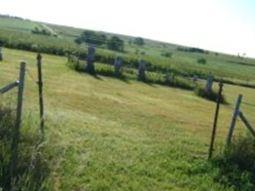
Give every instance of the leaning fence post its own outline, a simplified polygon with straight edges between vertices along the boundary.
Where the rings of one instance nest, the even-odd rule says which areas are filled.
[[[236,103],[235,109],[233,115],[231,123],[228,134],[227,139],[227,146],[229,146],[230,145],[233,134],[233,133],[235,126],[237,118],[239,114],[241,102],[242,102],[242,97],[244,96],[240,95],[239,95],[237,100]]]
[[[18,157],[18,145],[20,137],[21,118],[22,116],[23,97],[25,81],[25,76],[26,64],[25,62],[21,62],[20,67],[19,81],[18,92],[17,109],[16,120],[15,125],[13,129],[13,134],[11,148],[11,152],[10,177],[11,180],[10,181],[11,187],[14,180],[13,180],[16,170],[16,164]]]
[[[208,160],[209,159],[212,157],[213,149],[215,138],[217,127],[218,116],[220,107],[221,100],[222,96],[223,84],[221,81],[219,84],[219,89],[216,108],[214,119],[213,129],[212,132],[210,145],[209,150]]]
[[[40,129],[43,136],[44,136],[44,110],[43,93],[43,88],[42,71],[42,57],[39,53],[37,56],[37,61],[38,77],[38,82],[39,98],[40,115]]]

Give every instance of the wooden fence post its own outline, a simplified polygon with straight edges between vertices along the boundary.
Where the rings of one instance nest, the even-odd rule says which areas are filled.
[[[43,136],[44,138],[44,110],[43,93],[43,88],[42,71],[42,57],[39,53],[37,56],[37,61],[38,77],[38,82],[39,98],[40,120],[40,129]]]
[[[229,130],[229,132],[227,138],[227,146],[229,146],[230,145],[233,134],[234,129],[235,127],[236,121],[240,111],[240,107],[242,100],[243,96],[241,95],[239,95],[237,100],[236,103],[235,109],[233,115],[231,123]]]
[[[221,81],[219,84],[219,89],[217,101],[216,109],[214,117],[214,121],[213,128],[212,132],[210,145],[209,150],[208,160],[209,159],[211,159],[213,151],[213,149],[215,138],[217,127],[218,116],[220,107],[221,100],[222,96],[223,84]]]
[[[18,145],[20,137],[20,131],[22,115],[23,97],[25,81],[25,76],[26,64],[25,62],[21,62],[20,67],[19,81],[18,92],[17,109],[16,120],[15,125],[13,129],[13,134],[11,148],[10,175],[10,180],[11,188],[14,180],[14,178],[16,171],[16,164],[18,157]]]

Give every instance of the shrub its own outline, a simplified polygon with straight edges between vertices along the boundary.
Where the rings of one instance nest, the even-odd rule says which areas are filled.
[[[194,89],[193,85],[191,81],[179,76],[180,77],[174,77],[172,81],[168,82],[166,81],[165,77],[162,73],[158,72],[153,72],[147,71],[146,79],[145,83],[151,83],[169,86],[185,89],[189,90],[193,90]],[[115,74],[113,65],[97,63],[95,66],[96,74],[102,75],[105,76],[116,77],[116,74]],[[86,61],[82,61],[77,58],[72,56],[67,63],[67,66],[79,72],[84,72],[84,69],[86,65]],[[131,80],[137,79],[137,69],[125,67],[122,67],[123,70],[121,74],[118,78],[127,80],[129,79],[133,79]]]
[[[213,90],[210,92],[206,92],[204,88],[205,87],[202,87],[198,85],[195,89],[195,94],[206,99],[216,102],[218,98],[218,92],[216,92]],[[227,103],[224,95],[223,94],[220,100],[220,102],[225,104]]]
[[[116,36],[112,36],[107,42],[107,45],[108,49],[112,50],[119,51],[123,52],[124,50],[124,41],[120,39],[120,38]]]
[[[207,62],[208,61],[204,58],[199,58],[197,61],[197,63],[202,64],[206,64]]]
[[[227,186],[233,187],[237,190],[253,191],[255,188],[255,139],[250,137],[245,137],[237,140],[230,145],[224,152],[224,153],[217,157],[212,161],[215,166],[220,169],[215,179],[219,182]]]
[[[84,42],[85,43],[100,45],[102,45],[106,43],[107,39],[106,35],[105,35],[101,33],[96,32],[88,30],[87,30],[83,32],[79,37],[75,39],[75,43],[80,44]]]
[[[139,37],[138,37],[134,39],[134,44],[141,46],[143,46],[145,43],[143,38]]]
[[[163,52],[161,55],[168,58],[172,58],[173,53],[169,52]]]
[[[51,36],[52,35],[51,32],[50,32],[45,29],[40,29],[37,27],[35,27],[31,32],[34,34],[42,35]]]
[[[177,50],[180,51],[193,53],[197,53],[208,54],[209,52],[199,48],[192,48],[194,47],[189,48],[183,47],[178,47]]]

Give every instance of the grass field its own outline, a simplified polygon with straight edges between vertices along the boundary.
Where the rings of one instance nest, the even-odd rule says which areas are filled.
[[[211,166],[207,161],[208,146],[212,125],[215,104],[198,97],[192,92],[155,85],[149,85],[133,81],[126,82],[111,78],[103,77],[96,78],[70,70],[66,65],[66,58],[49,55],[43,55],[43,69],[45,85],[46,132],[48,151],[51,157],[50,161],[51,173],[47,182],[49,190],[63,191],[108,190],[153,190],[233,190],[233,188],[227,187],[214,181],[218,169]],[[24,117],[26,123],[30,116],[35,119],[38,115],[37,87],[35,83],[36,76],[35,53],[8,49],[4,49],[4,62],[0,62],[0,87],[17,78],[20,59],[27,61],[29,74],[26,78]],[[255,110],[254,105],[255,90],[234,86],[225,85],[224,92],[230,105],[223,106],[220,113],[216,152],[220,151],[225,142],[226,135],[232,114],[232,108],[238,94],[242,93],[246,102],[251,105],[243,105],[242,109],[253,124],[255,124],[254,114]],[[0,97],[2,101],[15,100],[15,93]],[[245,133],[244,127],[238,121],[236,136]]]

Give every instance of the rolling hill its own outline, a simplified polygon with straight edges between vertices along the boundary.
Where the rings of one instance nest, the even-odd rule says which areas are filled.
[[[87,45],[78,46],[73,41],[84,30],[64,26],[60,26],[15,18],[0,17],[0,40],[5,47],[3,51],[4,59],[0,64],[0,87],[17,79],[20,60],[25,60],[27,64],[25,87],[24,111],[21,143],[26,142],[30,143],[33,137],[31,132],[38,132],[38,108],[36,54],[39,48],[43,53],[43,65],[46,130],[45,143],[41,146],[46,148],[41,154],[46,154],[49,171],[45,180],[41,181],[42,190],[67,191],[83,191],[87,190],[96,191],[104,191],[111,190],[118,191],[137,190],[141,191],[168,190],[198,190],[233,191],[239,189],[228,183],[220,181],[220,169],[207,160],[215,103],[196,96],[193,92],[180,89],[153,84],[148,84],[134,80],[123,80],[102,76],[93,76],[83,73],[79,73],[67,67],[67,59],[61,50],[71,50],[86,51]],[[254,101],[255,93],[254,89],[240,86],[255,83],[255,60],[212,52],[204,53],[198,53],[190,52],[188,47],[182,47],[186,51],[180,50],[180,46],[145,39],[145,45],[141,47],[127,42],[134,37],[120,36],[125,42],[125,52],[115,52],[102,47],[98,48],[98,54],[115,56],[119,55],[128,58],[146,59],[151,61],[152,66],[160,66],[164,69],[175,69],[180,75],[207,74],[212,73],[219,78],[223,78],[239,85],[224,84],[224,93],[229,104],[221,105],[215,151],[216,157],[223,149],[237,94],[242,93],[246,104],[242,104],[242,110],[253,125],[255,124],[254,113]],[[16,91],[0,96],[0,103],[14,109],[16,101]],[[247,133],[240,121],[238,121],[235,134],[235,139]],[[34,27],[42,28],[56,35],[41,35],[31,33]],[[245,173],[239,186],[241,190],[247,188]],[[162,52],[170,52],[174,55],[170,59],[162,56]],[[201,65],[196,61],[200,58],[205,58],[207,62]],[[52,48],[56,48],[57,52],[51,52]],[[108,63],[96,62],[96,65]],[[146,54],[135,53],[137,50]],[[29,160],[34,155],[24,159]],[[216,82],[214,88],[218,89]],[[32,145],[28,150],[33,150]],[[25,49],[30,51],[20,50],[16,49]],[[226,177],[221,178],[226,181]]]
[[[135,39],[132,37],[121,35],[116,35],[126,42],[124,52],[118,52],[109,50],[103,45],[97,47],[97,54],[100,59],[96,61],[107,64],[114,64],[108,61],[104,61],[110,58],[114,58],[117,56],[123,57],[127,64],[127,66],[134,61],[143,59],[149,63],[149,69],[159,71],[164,74],[167,71],[174,71],[179,75],[192,77],[192,76],[196,75],[201,78],[206,78],[210,73],[214,75],[217,80],[223,79],[226,83],[237,84],[247,86],[255,86],[255,60],[253,59],[218,53],[205,50],[187,47],[145,39],[145,45],[139,46],[131,42]],[[3,17],[0,17],[0,41],[5,47],[23,49],[33,51],[38,51],[52,54],[63,55],[71,53],[79,55],[86,54],[87,48],[87,44],[78,45],[73,41],[86,29],[81,29],[70,27],[37,22],[17,18]],[[37,27],[39,29],[43,29],[53,35],[32,34],[33,27]],[[101,32],[107,36],[112,36],[117,34],[112,34]],[[203,59],[207,62],[199,63],[200,59]],[[163,55],[171,55],[168,57]]]

